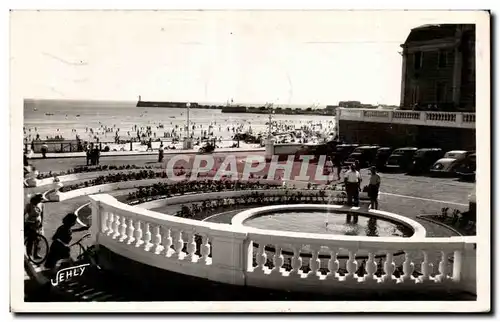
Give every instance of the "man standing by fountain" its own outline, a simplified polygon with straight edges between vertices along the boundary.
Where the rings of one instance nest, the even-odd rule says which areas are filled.
[[[359,192],[361,181],[361,177],[354,164],[352,164],[349,171],[345,175],[344,179],[346,188],[347,198],[348,205],[358,207],[359,205]]]
[[[368,192],[370,200],[370,205],[371,209],[373,209],[377,210],[378,208],[378,199],[379,189],[381,181],[380,176],[376,173],[376,169],[375,167],[371,167],[371,175],[369,181]]]

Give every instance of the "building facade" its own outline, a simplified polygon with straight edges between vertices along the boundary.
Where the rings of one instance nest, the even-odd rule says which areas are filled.
[[[442,111],[475,111],[475,24],[443,24],[441,25],[427,25],[412,29],[404,44],[401,45],[403,52],[401,95],[401,109],[435,110]]]

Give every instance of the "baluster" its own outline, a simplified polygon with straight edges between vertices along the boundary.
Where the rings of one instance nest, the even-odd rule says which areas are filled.
[[[377,270],[377,265],[375,261],[375,256],[373,252],[369,252],[368,259],[368,260],[365,267],[367,273],[364,278],[364,281],[368,283],[372,283],[377,281],[375,274]]]
[[[107,226],[108,228],[107,235],[110,236],[115,232],[113,231],[114,225],[114,214],[110,212],[108,214],[108,221]]]
[[[403,273],[404,273],[401,278],[401,279],[403,282],[410,281],[412,280],[414,269],[414,264],[411,259],[411,254],[409,251],[405,251],[405,260],[403,263]]]
[[[310,270],[307,275],[308,278],[318,277],[318,271],[320,267],[319,250],[314,245],[312,249],[312,257],[309,264],[310,268]]]
[[[273,274],[277,274],[281,275],[282,267],[282,266],[284,263],[284,257],[282,254],[282,247],[279,245],[275,245],[275,253],[273,259],[274,268],[273,269],[271,273]]]
[[[293,248],[294,252],[294,255],[292,261],[292,269],[290,273],[290,276],[294,275],[298,276],[302,274],[301,273],[300,269],[302,266],[303,261],[301,257],[300,258],[300,253],[301,247],[295,247]]]
[[[355,258],[355,252],[353,251],[349,251],[349,258],[346,264],[346,268],[348,272],[349,273],[345,276],[346,278],[346,280],[357,280],[356,276],[355,275],[356,272],[358,267],[358,264]]]
[[[393,253],[389,250],[386,254],[386,260],[384,264],[384,270],[385,274],[381,277],[384,282],[390,281],[388,282],[396,281],[393,275],[395,271],[395,264],[393,260]]]
[[[424,259],[422,263],[421,264],[421,271],[422,275],[419,278],[422,283],[424,283],[430,280],[430,277],[431,271],[433,267],[432,263],[429,262],[429,259],[428,252],[424,250],[422,251],[424,258]]]
[[[101,211],[101,233],[103,234],[107,234],[108,230],[109,230],[108,225],[109,217],[109,213],[106,211]]]
[[[127,223],[126,225],[127,218],[123,216],[122,217],[120,229],[120,237],[119,241],[122,242],[124,242],[127,238]]]
[[[115,217],[113,223],[113,230],[114,234],[112,236],[113,239],[115,239],[119,237],[120,235],[120,227],[121,229],[120,216],[118,215],[113,216]]]
[[[160,235],[160,231],[161,229],[159,225],[155,225],[154,228],[153,243],[155,247],[154,248],[154,253],[157,254],[161,254],[163,247],[161,244],[162,240],[162,236]]]
[[[188,237],[187,238],[187,247],[188,257],[187,255],[188,260],[195,262],[198,261],[194,259],[197,259],[195,252],[196,252],[197,246],[195,240],[195,235],[193,231],[187,233]]]
[[[134,236],[135,230],[133,221],[130,217],[127,233],[128,237],[127,244],[131,244],[134,243],[135,239]]]
[[[144,250],[148,252],[149,252],[151,248],[154,245],[151,243],[152,237],[152,235],[150,229],[150,224],[147,222],[145,222],[145,226],[144,241]]]
[[[182,231],[183,230],[179,229],[175,231],[175,245],[174,245],[178,260],[179,259],[183,259],[184,257],[184,255],[182,251],[184,244],[182,237]]]
[[[447,259],[448,253],[444,251],[441,251],[441,260],[438,267],[439,274],[440,275],[436,276],[436,280],[440,282],[445,282],[448,278],[448,263],[447,265],[448,257]]]
[[[328,269],[329,271],[327,275],[327,278],[335,278],[339,269],[339,262],[337,258],[337,249],[333,249],[331,247],[329,252],[330,254],[330,258],[328,262]]]
[[[169,256],[170,254],[170,250],[173,243],[171,235],[171,230],[167,227],[163,226],[161,227],[162,231],[163,245],[163,251],[161,252],[165,252],[165,256]]]
[[[260,272],[265,273],[265,266],[267,259],[267,255],[265,252],[265,247],[264,243],[260,242],[256,256],[257,266],[256,271]]]
[[[134,233],[135,237],[136,244],[136,247],[140,247],[144,242],[142,239],[143,233],[142,234],[141,224],[142,224],[141,220],[137,220],[137,227]]]
[[[202,244],[201,249],[202,261],[199,261],[205,264],[207,263],[209,259],[210,249],[209,239],[207,235],[205,233],[202,237]]]

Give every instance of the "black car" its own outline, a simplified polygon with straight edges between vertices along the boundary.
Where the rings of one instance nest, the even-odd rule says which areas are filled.
[[[475,180],[476,168],[476,153],[473,153],[466,157],[466,158],[462,164],[456,171],[456,173],[460,179],[460,180],[470,182],[474,182]]]
[[[377,150],[377,151],[374,162],[373,163],[376,168],[380,171],[385,169],[385,166],[388,159],[392,153],[393,152],[393,148],[389,147],[382,147]]]
[[[387,160],[385,166],[387,170],[397,170],[404,171],[408,170],[413,161],[413,157],[414,153],[419,149],[415,147],[406,147],[404,148],[399,148],[393,151]]]
[[[342,145],[337,145],[333,154],[334,158],[339,160],[340,163],[344,163],[345,161],[349,156],[358,146],[358,144],[340,144]]]
[[[347,162],[344,163],[348,165],[353,164],[357,161],[358,161],[361,168],[370,167],[373,162],[375,158],[377,152],[379,148],[379,146],[362,146],[354,149],[354,150],[350,155],[346,161]]]
[[[443,149],[437,148],[424,148],[416,151],[414,155],[413,154],[413,159],[408,171],[409,174],[420,174],[429,172],[432,165],[438,160],[443,157],[444,153]]]

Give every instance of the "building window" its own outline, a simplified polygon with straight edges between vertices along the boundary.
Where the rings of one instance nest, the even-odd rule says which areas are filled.
[[[438,67],[441,68],[445,68],[447,65],[447,52],[445,51],[439,51],[438,54]]]
[[[422,67],[423,53],[421,52],[415,52],[414,55],[414,69],[417,70],[421,69]]]
[[[446,83],[442,82],[437,82],[436,85],[436,102],[439,103],[444,103],[447,101],[446,98]]]

